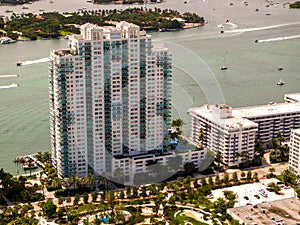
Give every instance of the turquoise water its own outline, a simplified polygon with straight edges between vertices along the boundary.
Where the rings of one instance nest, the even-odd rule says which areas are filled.
[[[187,113],[188,108],[201,105],[207,103],[224,102],[235,107],[247,106],[267,103],[271,101],[278,102],[283,101],[283,93],[300,92],[299,80],[300,76],[300,38],[281,41],[257,43],[253,41],[265,39],[295,35],[299,34],[300,24],[296,24],[269,29],[239,33],[227,33],[221,34],[217,25],[220,21],[224,21],[224,15],[212,16],[211,12],[206,12],[209,23],[203,27],[176,32],[164,33],[152,33],[153,39],[163,43],[169,48],[173,56],[173,118],[181,117],[185,122],[185,133],[189,135],[189,117]],[[51,49],[66,47],[68,43],[63,39],[26,42],[20,42],[10,45],[0,45],[0,75],[9,74],[20,74],[19,78],[0,78],[0,86],[16,83],[20,84],[19,88],[0,89],[0,155],[0,167],[15,174],[17,167],[11,162],[15,157],[40,151],[48,151],[50,147],[49,134],[49,123],[47,63],[43,62],[17,67],[16,61],[27,61],[43,59],[48,56]],[[241,28],[261,27],[267,24],[272,25],[295,22],[300,22],[294,15],[295,11],[291,12],[292,16],[284,18],[278,10],[274,8],[274,14],[279,16],[264,19],[263,15],[247,20],[245,15],[232,14],[233,21]],[[287,83],[282,86],[277,86],[276,82],[281,78]],[[229,69],[224,71],[218,68],[225,64]],[[277,67],[283,67],[283,71],[278,71]],[[185,4],[190,8],[194,5]]]

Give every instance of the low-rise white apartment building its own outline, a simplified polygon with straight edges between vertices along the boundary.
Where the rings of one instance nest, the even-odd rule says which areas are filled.
[[[201,107],[191,108],[189,112],[192,118],[191,135],[191,139],[197,143],[201,144],[216,153],[221,152],[223,156],[223,162],[229,166],[233,166],[239,163],[236,156],[239,153],[246,151],[248,152],[247,159],[252,159],[254,155],[254,149],[255,137],[260,139],[265,146],[268,147],[269,141],[280,133],[288,142],[290,139],[291,130],[300,128],[300,93],[299,93],[285,95],[286,103],[280,103],[265,105],[240,108],[233,109],[229,106],[225,105],[205,105]],[[205,138],[201,141],[200,139],[201,128]]]
[[[165,170],[160,172],[160,180],[155,180],[158,182],[169,177],[177,172],[182,169],[186,163],[191,162],[195,165],[196,168],[201,168],[204,160],[214,160],[207,157],[208,151],[205,149],[198,149],[194,150],[190,150],[178,152],[170,152],[162,154],[144,154],[131,156],[127,156],[113,157],[112,164],[114,169],[113,174],[113,178],[118,179],[118,175],[130,177],[130,181],[124,181],[125,184],[131,184],[135,183],[134,178],[136,174],[140,174],[152,176],[152,169],[157,165],[165,166]],[[176,166],[178,167],[173,170],[171,168],[167,168],[168,164],[168,160],[173,157],[181,157],[181,164]]]
[[[289,169],[290,169],[295,173],[299,175],[300,175],[300,129],[296,129],[291,131],[291,134],[289,146]]]
[[[288,141],[290,137],[291,130],[294,129],[300,128],[300,103],[294,102],[296,103],[280,103],[268,105],[255,106],[240,108],[233,109],[233,113],[236,117],[240,117],[248,119],[258,124],[257,138],[261,140],[263,144],[268,145],[269,141],[274,137],[280,132],[283,137]]]
[[[254,156],[254,149],[256,132],[258,128],[258,125],[250,120],[235,116],[232,112],[232,108],[230,106],[222,104],[218,104],[214,105],[205,105],[201,107],[192,108],[188,111],[192,118],[191,136],[191,140],[211,150],[215,153],[220,152],[222,153],[222,161],[228,166],[236,166],[243,160],[252,159]],[[247,152],[246,158],[242,159],[239,155],[243,152]],[[201,138],[200,133],[204,133]]]

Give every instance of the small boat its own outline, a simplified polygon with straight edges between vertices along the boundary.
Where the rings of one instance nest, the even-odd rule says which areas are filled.
[[[9,44],[14,43],[17,41],[9,38],[6,38],[1,40],[1,44]]]
[[[255,44],[256,43],[260,40],[255,40]]]
[[[50,1],[49,3],[55,3],[51,0]]]
[[[278,70],[279,71],[283,70],[283,67],[279,67]]]
[[[5,10],[5,13],[9,13],[13,12],[13,10]]]
[[[255,8],[255,12],[258,12],[259,11],[258,7],[256,10]]]
[[[44,12],[46,10],[42,9],[39,9],[40,12]]]
[[[17,66],[21,66],[23,63],[23,61],[18,61],[16,64]]]
[[[23,5],[22,9],[30,9],[28,7],[24,6]]]
[[[221,65],[220,70],[226,70],[229,69],[225,66],[222,66]]]
[[[284,85],[285,82],[284,81],[283,82],[281,78],[277,83],[277,85]]]

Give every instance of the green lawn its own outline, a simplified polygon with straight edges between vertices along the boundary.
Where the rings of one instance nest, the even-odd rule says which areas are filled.
[[[194,225],[209,225],[206,223],[204,223],[196,220],[190,217],[184,216],[179,215],[182,213],[178,213],[178,215],[176,217],[177,221],[181,224],[184,225],[187,221],[193,224]]]

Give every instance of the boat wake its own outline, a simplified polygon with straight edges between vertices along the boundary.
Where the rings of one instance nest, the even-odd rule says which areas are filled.
[[[13,74],[15,75],[0,75],[0,78],[15,78],[19,76],[18,74]]]
[[[51,60],[47,57],[44,58],[36,60],[28,61],[24,61],[23,60],[22,65],[29,65],[33,64],[42,63],[50,61]]]
[[[260,43],[263,42],[267,42],[280,41],[287,40],[291,39],[300,38],[300,35],[294,35],[290,36],[280,37],[265,39],[255,41]]]
[[[255,31],[265,30],[278,28],[288,26],[300,24],[300,22],[295,22],[293,23],[288,23],[275,25],[262,27],[246,28],[240,29],[236,29],[232,30],[224,31],[224,33],[241,33]]]
[[[234,29],[238,27],[239,26],[231,22],[227,22],[226,24],[230,25],[232,29]]]
[[[12,88],[19,87],[19,85],[15,83],[12,84],[4,86],[0,86],[0,89],[7,89]]]

